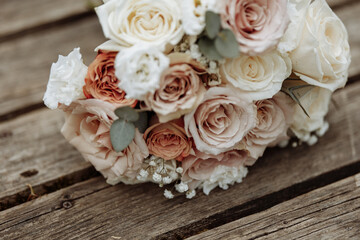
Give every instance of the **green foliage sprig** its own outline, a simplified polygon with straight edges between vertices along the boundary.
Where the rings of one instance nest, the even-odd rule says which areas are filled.
[[[200,51],[207,57],[212,60],[220,60],[224,58],[234,58],[240,55],[239,46],[234,34],[230,29],[222,29],[221,24],[221,20],[219,15],[211,11],[207,11],[205,16],[206,20],[206,24],[205,29],[202,35],[199,39],[198,43]]]
[[[115,120],[112,125],[110,130],[110,134],[111,142],[113,147],[116,152],[120,152],[127,148],[134,139],[135,135],[136,127],[142,134],[148,126],[148,116],[147,112],[142,112],[138,110],[134,109],[130,107],[123,107],[115,110],[115,114],[120,118]]]

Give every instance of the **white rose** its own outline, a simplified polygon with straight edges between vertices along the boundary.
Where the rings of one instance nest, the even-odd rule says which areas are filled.
[[[321,130],[327,124],[324,120],[324,118],[328,112],[330,102],[332,93],[330,90],[318,87],[315,87],[309,92],[300,99],[301,103],[306,110],[310,117],[309,119],[297,103],[294,107],[294,120],[291,129],[298,138],[306,142],[308,142],[310,138],[310,134],[315,131]]]
[[[74,101],[85,97],[83,93],[83,87],[85,84],[85,79],[87,72],[87,66],[83,64],[82,56],[80,53],[80,48],[75,48],[69,55],[65,57],[60,55],[57,62],[52,64],[49,80],[45,94],[43,98],[45,105],[51,109],[56,109],[59,103],[68,106]]]
[[[177,0],[110,0],[95,9],[100,21],[105,36],[111,40],[98,48],[100,49],[116,51],[129,47],[139,43],[150,43],[158,47],[162,50],[170,50],[171,46],[175,45],[182,39],[184,32],[181,23],[181,15],[180,7]]]
[[[249,99],[254,100],[259,100],[271,98],[281,89],[283,81],[291,75],[291,61],[287,56],[283,56],[276,51],[274,51],[262,56],[250,56],[242,55],[237,58],[227,59],[220,69],[220,73],[223,81],[230,83],[244,92]]]
[[[298,45],[301,38],[302,30],[304,26],[305,22],[305,16],[309,7],[311,0],[289,0],[287,7],[288,7],[288,14],[290,19],[290,23],[287,29],[278,46],[278,50],[282,53],[290,52],[295,49]]]
[[[207,11],[212,11],[218,13],[221,8],[222,1],[210,0],[196,0],[198,1],[190,0],[181,0],[182,18],[182,22],[185,33],[189,35],[198,35],[202,33],[204,29],[206,24],[205,19],[205,15]]]
[[[146,95],[149,93],[153,93],[159,88],[160,80],[163,71],[169,67],[170,61],[159,49],[151,47],[147,44],[139,44],[127,49],[125,49],[118,54],[115,60],[115,74],[118,79],[120,79],[119,88],[124,90],[126,93],[126,97],[140,100],[144,100]]]
[[[308,10],[299,45],[290,55],[293,65],[293,72],[297,75],[304,81],[310,84],[328,89],[332,91],[344,86],[347,80],[348,74],[348,68],[350,64],[350,50],[348,40],[348,35],[344,25],[329,7],[325,0],[317,0],[312,3]]]

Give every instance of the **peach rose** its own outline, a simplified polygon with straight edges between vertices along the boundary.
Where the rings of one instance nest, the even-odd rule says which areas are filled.
[[[119,106],[117,107],[129,105],[133,107],[137,104],[137,100],[125,98],[126,93],[118,87],[119,80],[116,78],[115,73],[114,63],[117,52],[109,52],[99,51],[99,52],[94,61],[90,64],[83,89],[84,93],[87,98],[94,98],[109,102]]]
[[[144,134],[144,138],[148,147],[150,154],[160,157],[166,160],[174,160],[182,161],[184,157],[187,157],[190,153],[192,149],[192,142],[186,135],[184,128],[183,129],[184,124],[182,119],[178,119],[171,122],[163,123],[156,123],[152,125],[146,130]]]
[[[239,149],[248,151],[250,156],[255,159],[257,159],[262,156],[265,150],[269,146],[273,146],[284,140],[288,139],[287,131],[291,124],[292,124],[294,111],[293,110],[293,101],[285,94],[280,92],[271,99],[263,100],[256,102],[257,108],[257,124],[255,128],[251,130],[245,138],[241,141],[239,145]]]
[[[190,55],[179,53],[174,53],[169,56],[172,65],[162,74],[160,81],[160,88],[153,93],[148,94],[145,100],[146,105],[150,107],[158,115],[160,122],[167,122],[171,120],[176,119],[191,111],[199,105],[206,91],[206,90],[202,82],[201,75],[205,74],[205,71],[200,64],[193,60]]]
[[[192,136],[197,149],[203,152],[216,155],[233,149],[235,145],[239,143],[248,132],[256,126],[256,107],[251,100],[245,99],[230,87],[214,87],[209,89],[206,93],[203,101],[198,108],[194,110],[190,113],[184,116],[185,128],[188,136]]]
[[[137,182],[136,178],[138,170],[142,167],[143,161],[149,154],[146,144],[140,133],[136,130],[135,138],[131,144],[122,152],[117,153],[113,149],[110,138],[110,128],[113,120],[118,119],[114,113],[116,107],[110,103],[95,99],[88,99],[86,100],[80,100],[76,101],[66,108],[63,108],[66,114],[66,121],[61,131],[64,136],[82,155],[89,162],[99,171],[100,171],[110,184],[115,184],[121,182],[133,184]]]
[[[183,170],[182,181],[188,183],[190,189],[194,189],[198,187],[201,183],[205,181],[209,181],[216,169],[220,166],[228,167],[237,169],[244,166],[248,160],[248,154],[244,151],[239,151],[234,150],[227,152],[216,155],[211,155],[207,154],[197,151],[195,155],[191,155],[182,161],[182,166]]]
[[[229,28],[233,31],[238,42],[239,43],[241,52],[251,55],[258,55],[276,47],[276,46],[285,32],[289,23],[289,17],[287,13],[287,0],[226,0],[225,9],[221,15],[224,28]]]

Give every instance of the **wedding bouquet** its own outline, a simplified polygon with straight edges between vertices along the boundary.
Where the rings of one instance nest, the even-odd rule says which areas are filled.
[[[333,91],[344,86],[347,80],[350,55],[347,32],[343,24],[324,0],[104,0],[104,4],[95,9],[107,41],[96,48],[97,56],[87,68],[84,64],[78,47],[67,56],[59,56],[58,62],[52,65],[44,102],[51,109],[59,108],[67,114],[61,133],[107,180],[108,184],[155,182],[161,187],[173,183],[173,190],[167,188],[164,192],[165,197],[173,199],[175,192],[186,193],[187,198],[195,197],[196,189],[202,189],[205,195],[218,186],[223,189],[240,182],[248,174],[247,166],[253,165],[263,154],[267,147],[286,146],[291,137],[297,137],[295,144],[305,142],[312,146],[327,131],[329,124],[324,120]]]

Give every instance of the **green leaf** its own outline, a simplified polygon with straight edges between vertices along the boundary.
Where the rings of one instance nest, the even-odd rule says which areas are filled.
[[[139,118],[139,113],[134,109],[130,107],[122,107],[115,110],[115,114],[121,119],[122,119],[126,120],[130,122],[134,122],[138,120]]]
[[[239,45],[232,31],[228,29],[225,29],[219,33],[217,38],[215,40],[215,46],[217,50],[220,54],[222,56],[225,58],[234,58],[238,56],[239,56]]]
[[[207,57],[212,60],[220,60],[224,58],[218,53],[218,52],[215,47],[214,42],[214,41],[205,37],[204,37],[200,39],[198,43],[199,47],[199,50]]]
[[[211,39],[214,39],[217,35],[219,32],[221,28],[221,20],[219,15],[211,11],[207,11],[205,17],[206,24],[205,28],[205,32],[207,36]]]
[[[119,120],[114,121],[111,127],[110,132],[111,142],[113,147],[116,152],[120,152],[127,148],[135,137],[135,128],[134,124],[126,121],[127,120],[121,119],[117,119]]]
[[[139,115],[140,115],[138,120],[135,122],[132,123],[136,126],[135,127],[140,131],[138,132],[144,133],[148,127],[148,112],[140,112]]]

